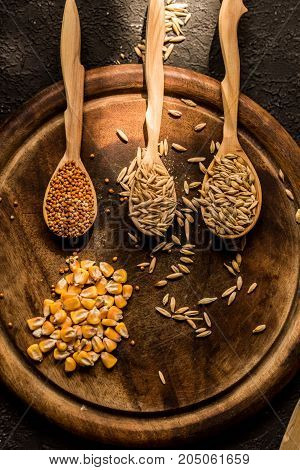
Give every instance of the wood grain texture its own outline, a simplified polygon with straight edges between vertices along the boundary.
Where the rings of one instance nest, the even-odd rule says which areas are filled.
[[[148,286],[149,276],[136,273],[135,264],[144,260],[147,249],[137,250],[129,246],[126,235],[129,226],[124,205],[120,208],[114,196],[108,197],[103,181],[106,176],[114,181],[117,174],[132,158],[138,145],[144,145],[143,127],[146,108],[142,67],[126,65],[93,70],[87,73],[82,156],[97,189],[100,207],[113,207],[112,217],[106,222],[102,211],[84,254],[103,259],[118,255],[120,267],[126,263],[131,281],[141,286],[140,292],[134,296],[125,317],[135,348],[124,342],[120,350],[120,361],[113,373],[108,373],[100,366],[66,380],[61,366],[54,365],[50,357],[37,367],[27,359],[25,352],[32,339],[24,320],[40,311],[42,299],[47,296],[65,255],[47,231],[42,219],[42,200],[49,176],[58,162],[65,145],[63,112],[65,105],[62,83],[52,86],[27,103],[1,130],[1,205],[2,265],[0,285],[6,296],[1,302],[0,373],[6,384],[29,404],[62,426],[89,437],[125,445],[167,445],[171,440],[206,435],[254,412],[285,384],[299,367],[299,342],[300,322],[296,292],[299,276],[299,229],[294,220],[295,206],[287,199],[276,173],[281,166],[288,184],[299,202],[299,150],[289,135],[273,118],[245,96],[241,96],[239,110],[239,139],[258,171],[266,195],[259,223],[249,237],[243,257],[243,273],[247,283],[258,282],[257,291],[250,296],[244,294],[229,308],[221,301],[208,309],[214,323],[214,333],[204,342],[195,341],[189,328],[159,317],[153,310],[163,295]],[[188,147],[187,156],[171,153],[165,162],[174,175],[180,189],[188,171],[192,181],[199,177],[195,167],[189,167],[185,160],[194,154],[208,155],[210,139],[220,140],[222,133],[222,106],[220,83],[188,70],[165,67],[165,97],[161,135]],[[196,269],[180,283],[172,285],[172,290],[180,304],[194,305],[200,297],[215,291],[218,295],[233,282],[221,265],[233,255],[223,250],[206,250],[207,234],[200,220]],[[159,262],[153,281],[165,275],[174,259],[165,255]],[[184,113],[179,124],[168,116],[167,109],[176,107]],[[115,135],[116,128],[124,128],[129,137],[129,145],[122,144]],[[262,336],[252,336],[251,330],[259,323],[267,323],[267,330]],[[181,96],[198,102],[197,108],[189,108],[180,101]],[[207,121],[204,134],[191,131],[196,123]],[[9,220],[16,197],[19,201],[14,222]],[[167,383],[163,387],[156,373],[163,370]],[[91,152],[97,155],[93,161],[87,159]],[[12,330],[7,327],[9,320],[14,324]],[[80,410],[83,402],[88,410]]]
[[[283,437],[280,448],[280,450],[300,450],[300,401],[298,401],[290,420],[286,432]]]

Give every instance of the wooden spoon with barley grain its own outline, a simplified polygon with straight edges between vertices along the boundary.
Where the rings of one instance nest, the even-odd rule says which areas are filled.
[[[237,132],[238,105],[240,90],[240,62],[237,31],[239,21],[242,15],[248,11],[241,0],[223,0],[220,11],[219,20],[219,34],[226,74],[221,86],[224,114],[223,140],[217,154],[208,168],[208,172],[212,172],[215,164],[223,156],[229,154],[234,154],[243,159],[250,169],[254,177],[254,184],[256,191],[256,197],[258,202],[255,214],[251,224],[246,227],[244,231],[238,234],[229,235],[229,234],[219,235],[220,237],[232,239],[241,237],[247,234],[255,225],[257,221],[261,210],[262,200],[262,194],[260,182],[257,174],[250,160],[242,148],[239,142]],[[205,185],[210,175],[206,173],[203,181],[202,190],[205,191]],[[205,222],[204,213],[205,209],[202,205],[202,215]]]
[[[97,214],[97,200],[95,190],[92,181],[81,160],[80,153],[81,148],[83,117],[84,85],[85,71],[80,61],[81,41],[80,20],[75,0],[66,0],[61,35],[61,64],[66,94],[67,108],[64,114],[65,121],[66,143],[66,150],[64,155],[58,165],[49,183],[45,194],[43,208],[43,213],[45,221],[48,226],[48,216],[46,208],[46,203],[51,181],[54,179],[58,172],[66,163],[73,162],[86,177],[86,184],[90,189],[93,200],[93,207],[94,215],[90,225],[81,235],[88,231],[93,224]]]
[[[165,35],[165,19],[164,0],[150,0],[148,8],[146,38],[145,71],[148,98],[148,102],[146,114],[146,123],[148,138],[148,144],[142,162],[146,171],[150,171],[157,164],[161,166],[164,170],[166,175],[170,176],[158,153],[158,147],[161,124],[164,93],[164,76],[162,52]],[[145,229],[138,217],[132,216],[132,219],[137,228],[143,233],[151,236],[155,234],[150,231]],[[135,183],[133,181],[129,202],[129,207],[130,213],[134,212],[134,205],[132,199]],[[172,185],[172,196],[176,204],[176,195],[174,185]],[[165,209],[161,208],[162,213]],[[168,224],[171,225],[173,220]]]

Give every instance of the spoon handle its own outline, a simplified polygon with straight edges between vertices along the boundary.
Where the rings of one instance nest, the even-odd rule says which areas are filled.
[[[146,46],[145,71],[148,96],[148,104],[146,114],[146,121],[148,136],[148,140],[147,153],[145,157],[148,161],[148,163],[153,162],[157,155],[159,138],[162,116],[162,112],[164,92],[164,76],[162,50],[164,42],[165,33],[164,0],[150,0],[149,2],[147,19]]]
[[[240,62],[237,31],[239,21],[242,15],[248,11],[244,5],[242,0],[223,0],[220,11],[219,20],[219,34],[225,68],[225,77],[221,84],[222,97],[223,101],[224,115],[223,144],[228,144],[230,149],[238,142],[237,131],[238,105],[240,90]]]
[[[66,143],[67,143],[66,154],[66,159],[79,161],[82,136],[83,106],[84,94],[84,83],[85,71],[80,61],[81,39],[80,23],[79,16],[75,0],[66,0],[61,35],[61,63],[67,102],[67,108],[64,115],[65,119]]]

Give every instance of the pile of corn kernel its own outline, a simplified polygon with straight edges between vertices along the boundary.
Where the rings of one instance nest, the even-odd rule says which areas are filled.
[[[96,265],[95,261],[87,260],[78,261],[78,255],[67,259],[70,272],[61,278],[54,288],[53,294],[57,299],[44,299],[43,315],[27,320],[27,324],[34,337],[38,338],[47,337],[39,342],[28,347],[27,352],[33,361],[41,362],[46,354],[52,351],[55,360],[64,362],[64,368],[66,372],[74,372],[77,366],[86,367],[93,366],[99,358],[107,369],[113,368],[118,360],[112,353],[117,347],[122,338],[129,338],[128,331],[123,319],[123,309],[132,295],[133,289],[132,285],[127,284],[127,272],[123,269],[114,270],[113,266],[105,262]]]

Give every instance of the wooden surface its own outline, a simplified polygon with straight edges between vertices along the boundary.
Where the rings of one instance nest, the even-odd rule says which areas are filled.
[[[25,319],[39,312],[42,299],[49,294],[49,287],[58,277],[57,271],[66,255],[51,237],[43,222],[41,214],[43,195],[49,176],[57,164],[65,144],[63,114],[65,104],[62,85],[58,84],[47,89],[20,110],[1,130],[1,195],[2,269],[0,275],[0,286],[6,295],[1,304],[0,371],[5,382],[28,403],[62,426],[87,436],[121,444],[154,444],[163,446],[175,439],[181,440],[209,433],[254,412],[295,373],[299,364],[299,332],[300,324],[296,293],[299,263],[299,228],[294,221],[295,205],[288,200],[277,177],[279,165],[286,175],[287,185],[299,199],[298,148],[290,137],[273,118],[245,96],[240,99],[240,141],[257,169],[265,195],[261,218],[256,228],[249,236],[243,256],[242,272],[247,284],[258,281],[258,289],[250,296],[243,294],[229,309],[222,300],[207,309],[213,319],[213,334],[204,341],[196,341],[189,328],[158,316],[154,311],[163,294],[149,286],[149,274],[136,272],[135,265],[145,259],[146,249],[137,250],[130,247],[126,237],[129,221],[124,217],[127,211],[116,203],[110,220],[98,219],[85,253],[106,260],[119,255],[119,265],[127,265],[131,281],[140,285],[141,289],[133,298],[125,318],[132,338],[137,342],[135,348],[124,342],[120,350],[120,359],[115,370],[109,374],[99,365],[92,370],[66,378],[60,366],[54,365],[50,357],[36,368],[27,358],[24,351],[33,339],[25,327]],[[87,73],[82,156],[96,186],[100,207],[111,206],[116,197],[108,197],[108,187],[102,183],[106,176],[113,181],[121,168],[132,159],[138,145],[144,145],[143,129],[145,112],[142,68],[138,66],[115,66],[91,71]],[[222,131],[220,83],[191,71],[166,67],[165,99],[161,136],[186,146],[190,149],[184,156],[171,152],[165,161],[168,169],[174,173],[179,192],[187,172],[192,181],[200,177],[195,166],[189,166],[185,161],[192,155],[208,155],[210,139],[221,140]],[[195,305],[198,299],[213,292],[220,295],[233,281],[221,265],[234,255],[225,251],[205,249],[206,234],[200,243],[194,273],[169,288],[181,304]],[[162,256],[151,279],[152,283],[168,273],[174,254]],[[181,110],[183,115],[179,123],[168,116],[167,111],[171,106]],[[259,323],[267,323],[267,331],[262,335],[252,337],[251,330]],[[120,143],[115,132],[118,127],[124,129],[129,137],[129,144]],[[188,97],[198,102],[197,108],[190,108],[179,101],[179,97]],[[191,131],[196,123],[206,120],[206,130],[199,134]],[[168,384],[163,386],[158,378],[158,369],[163,371]],[[8,218],[14,210],[17,218],[12,222]],[[200,221],[199,235],[204,233],[204,223]],[[13,210],[12,201],[19,200],[19,207]],[[94,161],[87,158],[92,152],[96,154]],[[14,324],[11,330],[7,326],[10,321]],[[88,410],[80,410],[83,403]],[[124,249],[120,232],[124,237]]]
[[[286,431],[284,435],[281,443],[280,450],[300,450],[300,402],[299,400],[296,406],[292,415]]]

